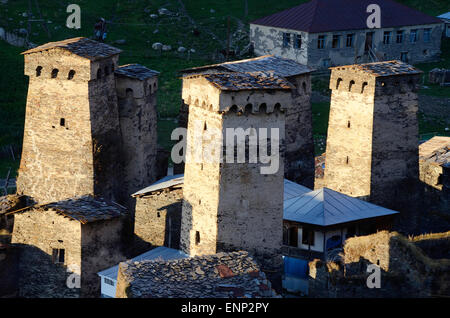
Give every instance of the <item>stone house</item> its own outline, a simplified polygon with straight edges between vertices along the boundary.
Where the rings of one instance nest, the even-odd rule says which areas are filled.
[[[25,73],[29,78],[22,157],[17,180],[17,192],[28,196],[38,203],[54,202],[72,197],[90,194],[102,196],[126,204],[130,194],[156,180],[155,158],[157,154],[156,134],[156,105],[157,77],[158,73],[139,65],[118,66],[120,49],[85,38],[74,38],[56,42],[51,42],[23,52],[25,63]]]
[[[403,208],[410,203],[414,203],[419,194],[418,147],[419,141],[417,113],[418,109],[417,91],[422,71],[400,61],[382,62],[343,66],[331,68],[330,88],[332,91],[327,139],[324,180],[325,186],[333,190],[355,197],[361,197],[379,205],[396,209]]]
[[[450,137],[436,136],[419,145],[419,177],[425,188],[425,197],[427,200],[427,205],[437,208],[443,212],[448,212],[450,205]]]
[[[245,250],[227,253],[222,253],[171,260],[145,260],[134,262],[129,261],[120,263],[118,276],[116,298],[122,298],[245,298],[276,297],[275,291],[271,288],[271,284],[252,257]]]
[[[314,180],[314,149],[312,129],[312,113],[310,100],[311,94],[311,73],[313,69],[289,59],[268,55],[255,58],[241,60],[197,67],[192,68],[180,71],[185,78],[195,74],[222,73],[226,73],[239,72],[243,73],[263,71],[272,73],[276,76],[284,78],[293,85],[291,99],[286,105],[285,144],[286,142],[285,159],[285,177],[312,189]],[[179,125],[187,128],[187,121],[189,109],[185,103],[183,102],[181,107]],[[179,169],[174,173],[183,173],[183,169]]]
[[[443,29],[443,22],[438,18],[429,16],[418,11],[390,0],[380,0],[375,3],[381,8],[380,28],[369,28],[366,21],[371,13],[367,13],[367,7],[374,2],[370,0],[353,1],[349,0],[312,0],[303,4],[250,22],[250,40],[257,55],[273,54],[277,56],[288,58],[309,66],[320,69],[325,69],[332,66],[396,59],[411,63],[419,63],[439,60],[441,40]]]
[[[15,219],[12,240],[13,245],[21,248],[19,268],[19,296],[26,297],[99,297],[100,282],[97,272],[105,268],[116,264],[126,258],[121,253],[123,218],[125,209],[117,204],[89,196],[80,197],[41,205],[36,205],[13,212]],[[81,285],[75,285],[78,278]]]
[[[181,226],[181,217],[183,193],[183,175],[176,175],[172,176],[168,176],[149,186],[133,194],[136,199],[136,205],[134,223],[135,245],[139,250],[143,251],[155,246],[165,246],[170,248],[179,249]]]

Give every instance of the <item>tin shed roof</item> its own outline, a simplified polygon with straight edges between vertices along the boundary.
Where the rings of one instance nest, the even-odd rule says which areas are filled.
[[[24,54],[30,54],[34,53],[48,50],[58,48],[65,50],[82,57],[93,61],[109,57],[118,54],[122,52],[121,50],[112,46],[86,38],[82,37],[76,37],[78,38],[73,38],[55,42],[50,42],[40,46],[33,48],[21,53]]]
[[[222,63],[191,68],[180,71],[182,73],[186,75],[194,73],[205,73],[212,70],[217,70],[218,72],[225,71],[247,73],[262,71],[263,72],[272,72],[274,75],[282,77],[288,77],[308,73],[315,70],[305,65],[300,64],[291,59],[287,59],[270,55],[266,55],[259,57]]]
[[[131,259],[132,262],[136,262],[146,260],[156,260],[156,259],[165,261],[186,258],[189,256],[179,250],[161,246],[163,247],[158,247],[146,252]],[[104,270],[98,273],[99,276],[103,276],[117,281],[117,277],[119,266],[118,264],[114,266]]]
[[[365,219],[389,215],[397,214],[398,212],[391,210],[366,202],[326,188],[323,188],[318,190],[312,191],[297,197],[284,201],[284,212],[283,219],[296,222],[322,226],[328,226]]]
[[[180,186],[181,187],[184,182],[184,174],[179,174],[171,176],[167,176],[163,178],[151,185],[131,195],[134,197],[138,196],[137,197],[146,195],[159,190]],[[307,193],[311,191],[309,188],[286,179],[284,179],[284,200],[286,200]]]
[[[443,23],[440,19],[430,16],[419,11],[390,0],[313,0],[295,7],[252,21],[251,24],[282,28],[313,33],[337,31],[342,30],[353,30],[368,29],[366,21],[370,13],[365,12],[370,4],[376,4],[380,6],[381,12],[381,28]]]

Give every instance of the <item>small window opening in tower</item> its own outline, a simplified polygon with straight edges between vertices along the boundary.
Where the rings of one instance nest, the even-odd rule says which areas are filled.
[[[64,128],[65,124],[65,118],[61,118],[60,121],[60,126],[63,126]]]
[[[149,93],[152,94],[153,93],[152,90],[152,86],[150,83],[149,88]]]
[[[97,72],[97,79],[101,79],[102,77],[102,73],[100,67]]]
[[[349,129],[351,126],[351,125],[350,121],[348,121],[347,126]]]
[[[200,235],[199,231],[196,231],[195,238],[195,243],[197,246],[200,242]]]
[[[36,77],[39,77],[41,75],[42,67],[43,66],[38,66],[36,69]]]
[[[114,64],[115,63],[111,64],[111,71],[114,72],[115,68]]]
[[[51,74],[51,78],[56,78],[58,74],[59,70],[57,69],[53,69]]]
[[[207,124],[205,121],[203,130],[206,131],[207,129]]]
[[[202,202],[200,198],[199,203],[199,205],[201,205],[201,201]]]
[[[105,76],[109,75],[109,70],[108,66],[105,66],[104,71]]]
[[[129,88],[127,88],[126,91],[126,97],[133,97],[133,89]]]
[[[160,218],[160,212],[157,212],[157,217]]]
[[[336,83],[336,89],[338,89],[341,82],[342,82],[342,78],[338,78],[337,82]]]
[[[349,164],[349,157],[347,155],[346,160],[346,164]]]
[[[352,79],[349,84],[349,92],[353,91],[352,90],[352,87],[355,83],[354,79],[353,81]]]
[[[74,75],[75,75],[75,71],[74,70],[70,70],[68,74],[68,78],[69,80],[73,79]]]
[[[154,92],[156,90],[157,86],[157,84],[155,83],[153,84]]]
[[[303,93],[306,94],[307,92],[307,87],[305,82],[302,83]]]
[[[362,85],[361,89],[361,93],[364,93],[365,87],[369,84],[366,82],[365,81]]]

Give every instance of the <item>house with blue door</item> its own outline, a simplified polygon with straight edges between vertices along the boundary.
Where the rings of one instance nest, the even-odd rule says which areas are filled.
[[[284,274],[283,287],[289,291],[307,293],[308,287],[308,262],[314,259],[330,260],[336,256],[346,239],[353,236],[366,235],[390,228],[394,216],[399,213],[335,191],[327,188],[322,188],[293,197],[284,200],[283,231],[283,245],[282,250],[284,261]]]

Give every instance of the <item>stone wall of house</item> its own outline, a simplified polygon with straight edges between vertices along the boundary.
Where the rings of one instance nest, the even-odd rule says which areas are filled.
[[[168,189],[136,198],[136,206],[134,231],[136,238],[136,246],[143,252],[154,246],[165,246],[170,248],[179,249],[181,225],[181,217],[183,193],[182,187],[174,189]]]
[[[66,282],[69,277],[73,273],[77,275],[81,275],[81,223],[77,221],[69,219],[57,214],[54,211],[48,210],[33,209],[26,212],[15,214],[14,229],[12,239],[12,243],[21,248],[19,270],[20,274],[19,287],[19,295],[23,297],[80,297],[80,290],[75,288],[72,289],[67,287]],[[53,249],[65,249],[65,260],[64,264],[54,264],[52,257]]]
[[[123,167],[122,192],[125,197],[125,201],[130,203],[134,202],[130,195],[156,181],[157,139],[157,116],[156,112],[157,90],[157,84],[158,80],[157,76],[141,80],[123,76],[116,75],[116,87],[118,98],[120,125],[122,141],[121,157],[123,161]]]
[[[285,115],[277,108],[290,104],[291,94],[288,90],[268,93],[262,90],[231,92],[221,92],[201,78],[184,79],[183,99],[189,103],[188,146],[195,143],[194,126],[200,127],[200,132],[214,128],[221,132],[221,136],[216,136],[219,146],[217,153],[225,152],[223,139],[226,134],[226,128],[266,128],[270,131],[271,127],[279,129],[280,147],[280,161],[275,174],[261,174],[260,167],[268,165],[260,163],[232,163],[206,162],[201,159],[197,162],[187,162],[185,168],[183,195],[184,195],[181,236],[181,248],[187,253],[193,255],[209,254],[236,249],[244,249],[253,252],[257,259],[264,262],[263,266],[279,266],[281,261],[280,252],[282,235],[282,219],[284,156],[285,145],[284,138]],[[204,150],[210,144],[203,143]],[[253,113],[248,104],[258,113]],[[237,112],[240,107],[242,115]]]
[[[19,295],[25,297],[99,297],[100,280],[96,273],[124,260],[121,250],[121,240],[122,222],[120,218],[84,224],[58,214],[50,209],[35,208],[22,213],[15,214],[14,228],[12,242],[20,250],[20,258],[19,271],[20,275],[19,286]],[[64,249],[64,263],[55,263],[53,256],[53,249]],[[70,288],[67,282],[75,282],[75,276],[81,279],[81,288]]]
[[[122,237],[123,222],[122,218],[113,218],[115,219],[85,223],[81,228],[81,297],[100,297],[101,278],[96,274],[101,271],[116,265],[120,262],[126,260]]]
[[[258,25],[250,24],[250,41],[254,43],[255,53],[258,55],[273,54],[277,56],[293,59],[300,63],[321,69],[325,69],[332,66],[369,62],[368,56],[364,54],[366,37],[366,33],[374,32],[372,43],[373,50],[379,60],[386,60],[401,59],[401,53],[407,53],[407,62],[413,64],[434,61],[438,60],[441,53],[440,48],[443,29],[443,24],[435,24],[361,30],[352,30],[318,33],[312,33]],[[302,45],[299,50],[293,46],[294,36],[298,34],[302,39]],[[288,47],[283,47],[283,33],[291,33],[291,41]],[[384,31],[391,31],[391,39],[389,44],[383,44]],[[411,30],[418,30],[416,43],[410,43],[410,36]],[[424,29],[431,29],[430,42],[424,42]],[[325,36],[325,43],[324,48],[318,49],[318,36]],[[340,35],[339,45],[335,48],[332,47],[333,35]],[[396,35],[399,30],[403,31],[403,43],[396,43]],[[353,34],[353,46],[347,47],[346,38],[348,34]]]
[[[333,69],[330,81],[330,87],[332,93],[327,143],[327,150],[325,174],[325,183],[327,187],[346,194],[359,197],[370,195],[370,201],[380,205],[395,208],[402,205],[394,203],[412,199],[410,195],[418,193],[418,129],[417,112],[418,108],[417,93],[417,85],[420,75],[407,75],[375,78],[366,73],[355,71],[347,69]]]
[[[449,258],[434,259],[426,254],[421,248],[417,247],[419,239],[414,242],[394,232],[383,231],[368,236],[349,238],[345,244],[341,262],[325,262],[317,260],[309,263],[310,273],[309,296],[314,297],[428,297],[438,295],[448,295],[450,291],[450,286],[448,282],[450,263]],[[369,275],[373,274],[373,270],[367,271],[367,267],[372,264],[378,265],[380,269],[380,288],[368,288],[367,282]],[[443,244],[439,246],[449,245],[447,239]],[[430,242],[430,237],[424,239]]]
[[[104,194],[108,197],[116,196],[117,185],[114,184],[118,170],[116,157],[117,158],[119,124],[114,77],[110,68],[117,63],[118,56],[94,62],[59,49],[55,49],[25,55],[25,74],[29,76],[29,87],[27,101],[23,148],[22,156],[17,183],[17,192],[32,197],[38,202],[43,203],[85,194]],[[100,67],[104,73],[105,68],[109,68],[109,74],[97,79],[97,71]],[[52,79],[52,71],[58,69],[57,77]],[[74,71],[73,78],[69,79],[70,71]]]

